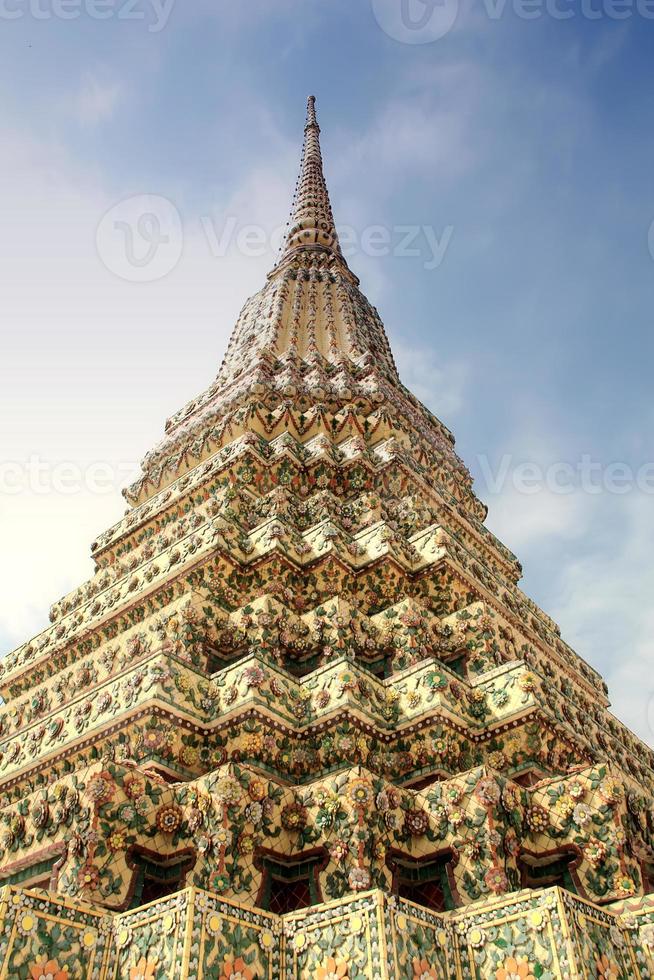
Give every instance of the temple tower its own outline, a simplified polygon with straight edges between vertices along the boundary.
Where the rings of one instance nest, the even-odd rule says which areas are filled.
[[[309,98],[302,157],[289,226],[278,260],[260,291],[244,304],[214,384],[168,420],[163,440],[143,460],[141,476],[125,491],[129,512],[93,543],[94,577],[51,607],[51,626],[0,662],[0,884],[0,978],[260,978],[491,978],[495,980],[651,977],[654,945],[653,753],[611,714],[604,681],[562,639],[557,625],[519,589],[520,563],[484,525],[485,512],[448,430],[402,385],[378,311],[365,298],[341,251],[323,169],[314,97]]]

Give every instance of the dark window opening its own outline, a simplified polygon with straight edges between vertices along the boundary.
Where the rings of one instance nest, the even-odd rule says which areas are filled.
[[[513,777],[514,782],[523,787],[528,788],[533,786],[543,778],[541,774],[532,770],[528,770]]]
[[[414,861],[396,860],[395,865],[395,891],[398,896],[437,912],[443,912],[455,908],[449,880],[447,867],[452,857],[449,851],[434,860],[428,861]]]
[[[50,890],[50,884],[55,862],[58,858],[50,858],[30,866],[24,868],[10,875],[4,876],[0,882],[0,885],[20,885],[27,888],[38,888],[46,890]]]
[[[272,913],[280,915],[308,907],[312,904],[310,880],[308,876],[294,881],[288,881],[278,878],[271,878],[268,910]]]
[[[288,862],[267,858],[263,859],[264,877],[262,896],[260,903],[261,907],[277,915],[281,915],[317,904],[322,900],[318,883],[319,857],[304,861]]]
[[[48,876],[27,882],[24,883],[24,887],[32,889],[39,889],[49,891],[51,883],[51,877],[49,874]]]
[[[442,885],[438,882],[434,880],[421,883],[411,883],[399,882],[398,893],[399,897],[403,898],[437,912],[442,912],[446,910],[446,900]]]
[[[468,651],[458,654],[446,662],[449,669],[458,676],[466,680],[468,676]]]
[[[519,863],[521,874],[522,886],[528,888],[540,888],[558,886],[576,894],[577,890],[571,871],[571,866],[577,858],[577,853],[560,853],[538,859],[525,856]]]
[[[641,871],[643,886],[643,892],[646,896],[654,893],[654,864],[649,862],[643,862],[641,866]]]
[[[184,888],[186,874],[193,864],[193,858],[188,858],[169,864],[157,863],[141,855],[136,855],[133,860],[136,871],[136,878],[130,908],[136,908],[166,897]]]
[[[387,659],[381,659],[367,664],[363,664],[373,676],[383,679],[390,675],[391,671]]]
[[[284,662],[286,669],[295,677],[302,678],[316,670],[320,665],[320,657],[317,655],[300,660],[293,660],[290,652],[285,651],[286,658]]]
[[[142,771],[150,770],[168,784],[175,784],[185,780],[179,773],[172,773],[160,766],[155,762],[146,761]]]
[[[409,784],[410,789],[416,791],[422,791],[438,782],[442,781],[445,777],[441,774],[437,773],[431,773]]]

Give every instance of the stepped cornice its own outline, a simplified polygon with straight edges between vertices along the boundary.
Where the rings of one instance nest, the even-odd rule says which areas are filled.
[[[368,415],[376,410],[402,417],[450,472],[465,497],[465,508],[480,521],[485,517],[485,508],[472,493],[470,473],[454,451],[452,434],[402,385],[381,318],[358,288],[358,280],[351,274],[341,254],[323,172],[314,105],[310,101],[302,162],[289,233],[279,262],[261,291],[247,301],[234,328],[223,363],[214,384],[167,421],[165,439],[142,460],[143,474],[124,494],[132,506],[143,502],[215,451],[214,445],[238,411],[260,400],[272,414],[285,405],[303,415],[322,403],[332,413],[354,410],[361,414],[360,403],[367,404]]]
[[[70,657],[80,656],[85,641],[97,646],[90,638],[120,633],[130,621],[137,621],[159,609],[163,610],[183,588],[188,575],[216,574],[259,566],[261,562],[281,562],[277,569],[292,576],[302,567],[325,576],[325,595],[346,586],[359,594],[366,586],[362,574],[368,570],[376,578],[383,579],[382,560],[391,563],[399,580],[423,582],[428,591],[433,590],[433,601],[468,605],[471,596],[486,597],[494,608],[504,608],[475,576],[475,562],[466,561],[464,551],[438,528],[425,529],[414,539],[398,540],[382,521],[352,540],[333,529],[330,521],[323,521],[295,543],[279,521],[272,520],[256,531],[253,541],[241,535],[226,519],[217,517],[150,558],[133,573],[123,576],[110,588],[63,617],[33,644],[20,649],[1,664],[2,689],[7,695],[21,678],[36,684],[39,675],[34,668],[61,669]],[[515,625],[540,646],[543,642],[565,670],[574,663],[563,647],[554,654],[548,634],[537,621],[521,623],[518,619]],[[596,675],[579,673],[571,670],[570,678],[586,687],[589,694],[598,697]],[[505,613],[511,620],[516,616],[508,593],[510,604]],[[453,589],[452,599],[444,598]]]
[[[127,751],[141,763],[159,761],[165,769],[182,778],[189,768],[181,743],[152,742],[153,756],[143,736],[143,713],[182,722],[199,742],[225,745],[228,758],[240,758],[284,777],[283,767],[262,740],[253,739],[251,748],[243,747],[242,732],[253,718],[276,729],[280,744],[295,744],[294,752],[316,756],[306,768],[306,779],[335,766],[328,753],[319,758],[314,747],[328,736],[338,739],[338,731],[353,725],[365,738],[368,748],[356,750],[376,769],[408,778],[435,769],[453,773],[461,750],[480,756],[491,753],[499,737],[520,747],[515,773],[525,767],[528,737],[521,729],[537,720],[551,729],[554,738],[565,743],[558,751],[561,759],[576,749],[568,734],[547,706],[541,705],[542,697],[529,666],[520,661],[502,666],[474,684],[466,683],[432,656],[384,681],[374,676],[347,657],[339,658],[298,679],[255,653],[210,677],[163,650],[95,687],[80,691],[68,703],[40,713],[28,724],[23,725],[20,739],[11,734],[0,739],[0,796],[52,762],[79,755],[92,746],[113,745],[112,755]],[[431,747],[432,729],[444,726],[460,744],[440,757]],[[211,767],[206,754],[203,764],[198,755],[190,769],[201,775]],[[588,748],[578,756],[578,764],[589,764],[596,756]],[[552,755],[539,761],[544,772],[556,770]],[[413,757],[403,748],[409,739],[422,747]],[[515,768],[507,749],[503,767],[510,772]],[[495,691],[510,691],[506,700],[495,698]],[[185,695],[183,710],[178,704],[180,693]],[[118,705],[122,708],[119,722],[115,718]]]
[[[564,976],[543,943],[545,921],[555,907],[573,909],[569,895],[538,897],[537,885],[558,880],[601,905],[645,894],[654,887],[654,753],[610,714],[602,677],[563,642],[557,624],[518,588],[521,564],[483,524],[486,513],[448,430],[401,383],[382,322],[343,258],[324,175],[314,99],[309,100],[299,181],[279,260],[260,291],[243,306],[215,383],[168,420],[163,441],[144,458],[142,476],[125,492],[132,509],[93,543],[94,575],[50,607],[51,626],[0,662],[0,882],[48,886],[52,894],[40,911],[80,899],[114,910],[146,906],[114,917],[116,922],[147,923],[146,940],[116,925],[110,971],[86,965],[88,949],[101,946],[85,912],[82,940],[62,943],[58,914],[37,928],[31,893],[0,889],[0,925],[20,939],[7,969],[0,942],[0,975],[143,976],[167,975],[196,977],[196,959],[173,964],[166,958],[186,894],[147,905],[151,893],[189,884],[188,909],[224,898],[250,930],[273,893],[295,899],[300,879],[316,909],[288,916],[261,914],[261,921],[276,922],[295,955],[313,945],[294,923],[321,924],[346,900],[354,911],[345,932],[340,924],[311,969],[260,965],[277,940],[272,930],[243,942],[215,912],[207,920],[205,976],[275,976],[294,977],[415,976],[470,980],[478,964],[492,978]],[[440,949],[448,946],[447,922],[476,923],[467,934],[470,970],[456,952],[457,971],[431,966],[435,937],[405,956],[401,968],[360,970],[361,892],[372,884],[384,891],[401,929],[391,942],[401,953],[412,906],[422,928],[438,919]],[[539,935],[539,962],[514,917],[496,928],[487,918],[518,903]],[[613,950],[627,949],[612,916],[595,906],[593,929],[611,928]],[[408,889],[420,904],[448,903],[442,915],[398,900]],[[597,976],[636,976],[611,966],[602,952]],[[52,936],[54,961],[41,956]],[[353,957],[336,963],[346,943]]]
[[[29,823],[15,804],[3,814],[6,826],[4,868],[7,874],[25,867],[28,853],[33,862],[54,852],[61,855],[54,872],[59,891],[115,909],[125,908],[131,897],[135,872],[130,856],[144,848],[169,860],[179,853],[189,856],[191,883],[204,884],[247,907],[257,906],[261,891],[263,866],[257,855],[300,858],[325,853],[320,875],[323,888],[329,888],[328,857],[347,871],[346,890],[355,893],[373,882],[388,889],[395,861],[410,860],[418,846],[427,859],[448,852],[450,881],[458,906],[468,906],[478,898],[477,881],[492,882],[495,895],[519,889],[518,855],[526,852],[537,864],[558,848],[569,845],[577,859],[573,867],[576,885],[581,894],[594,893],[598,872],[598,853],[619,861],[626,870],[616,876],[605,873],[607,885],[601,900],[604,904],[626,896],[640,878],[638,855],[648,856],[648,846],[638,843],[637,854],[627,853],[620,838],[607,837],[613,826],[630,822],[625,796],[615,795],[616,772],[605,767],[580,767],[571,775],[553,777],[526,789],[489,766],[476,766],[421,790],[401,787],[358,764],[305,784],[289,784],[244,765],[226,764],[190,782],[167,785],[162,779],[126,760],[120,765],[109,761],[81,770],[74,786],[65,778],[25,800]],[[228,871],[214,872],[216,860],[222,869],[245,838],[250,844],[247,876],[236,874],[231,860]],[[362,866],[357,841],[370,841],[370,861]],[[588,828],[590,819],[605,831],[605,841],[596,839]],[[516,845],[517,827],[522,834],[522,847]],[[85,880],[84,869],[91,866],[95,872]],[[175,831],[169,830],[164,818],[169,817]],[[134,800],[141,801],[135,818]],[[562,798],[564,807],[551,803]]]

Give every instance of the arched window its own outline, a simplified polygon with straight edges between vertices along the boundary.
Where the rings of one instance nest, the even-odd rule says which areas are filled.
[[[643,886],[643,895],[649,895],[654,893],[654,862],[648,861],[641,861],[641,871]]]
[[[514,782],[519,785],[526,788],[530,788],[546,776],[542,772],[531,769],[520,773],[512,777]]]
[[[328,861],[324,851],[321,849],[310,854],[303,855],[298,859],[292,860],[285,856],[271,853],[260,855],[256,865],[263,870],[262,884],[257,901],[259,907],[276,914],[281,915],[317,904],[322,902],[319,881],[319,873]]]
[[[23,868],[21,870],[2,878],[0,882],[0,886],[9,885],[19,885],[26,888],[37,888],[45,890],[50,890],[52,877],[55,863],[61,858],[58,854],[54,857],[49,857],[34,864]]]
[[[153,855],[133,852],[130,858],[130,863],[135,871],[132,893],[129,908],[135,908],[166,897],[184,888],[186,875],[195,862],[195,856],[187,853],[173,856],[169,861],[161,861]]]
[[[574,872],[580,860],[579,852],[573,848],[564,848],[557,851],[542,855],[535,855],[524,851],[519,860],[522,888],[540,888],[558,886],[574,893],[578,892]]]
[[[437,912],[449,911],[455,907],[452,885],[452,868],[453,854],[449,849],[441,854],[422,859],[413,859],[397,854],[392,854],[387,861],[393,873],[393,893],[400,897]]]

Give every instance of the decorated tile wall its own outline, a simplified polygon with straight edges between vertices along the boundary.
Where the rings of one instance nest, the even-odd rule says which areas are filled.
[[[525,892],[491,900],[461,912],[437,913],[377,890],[281,916],[249,910],[202,889],[189,888],[140,908],[117,915],[32,890],[4,888],[1,899],[0,977],[36,980],[166,980],[171,977],[198,980],[294,980],[538,980],[652,980],[651,903],[641,907],[638,914],[624,916],[583,901],[558,888]]]
[[[216,381],[168,420],[163,439],[144,458],[141,475],[125,493],[130,509],[92,544],[95,573],[51,606],[49,627],[0,661],[0,872],[1,899],[0,976],[42,980],[161,980],[169,976],[248,980],[264,978],[458,980],[619,980],[652,974],[654,853],[654,753],[610,713],[606,684],[562,639],[557,624],[519,589],[519,560],[483,525],[486,513],[449,431],[401,384],[381,320],[342,255],[325,184],[314,104],[310,98],[294,211],[280,259],[261,290],[243,307]],[[268,913],[273,874],[292,876],[302,864],[312,908],[280,917]]]

